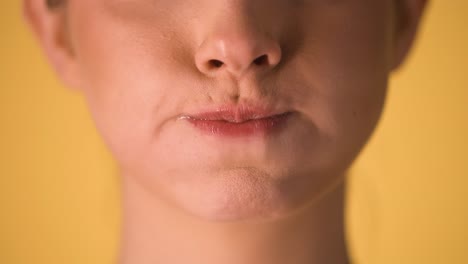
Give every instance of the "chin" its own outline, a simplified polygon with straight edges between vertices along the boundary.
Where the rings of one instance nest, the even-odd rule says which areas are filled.
[[[304,185],[292,183],[296,180],[289,178],[283,178],[281,180],[267,173],[254,168],[237,168],[219,172],[209,180],[202,183],[185,184],[176,190],[177,204],[186,212],[193,216],[208,221],[228,222],[249,221],[269,221],[288,216],[308,204],[308,201],[313,200],[314,193],[308,191],[307,196],[303,195],[305,190]]]

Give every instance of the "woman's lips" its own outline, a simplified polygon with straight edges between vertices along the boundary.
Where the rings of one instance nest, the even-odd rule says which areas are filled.
[[[279,132],[286,124],[293,114],[293,112],[284,112],[277,114],[271,113],[273,112],[254,108],[247,108],[230,109],[219,109],[210,112],[206,112],[191,116],[182,116],[180,119],[186,120],[196,128],[205,134],[232,137],[242,137],[267,135],[275,132]]]

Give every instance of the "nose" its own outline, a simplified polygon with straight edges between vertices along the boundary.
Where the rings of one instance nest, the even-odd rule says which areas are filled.
[[[209,77],[215,77],[227,73],[239,80],[245,73],[253,71],[257,73],[266,72],[270,71],[274,68],[281,62],[282,52],[279,42],[266,32],[259,30],[255,24],[239,23],[237,17],[237,23],[234,19],[227,23],[218,23],[226,25],[216,27],[207,34],[198,49],[195,55],[196,66],[200,72]]]

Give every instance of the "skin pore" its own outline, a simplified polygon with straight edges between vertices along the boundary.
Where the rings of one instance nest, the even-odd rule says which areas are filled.
[[[64,1],[24,0],[24,13],[63,83],[83,93],[98,130],[120,166],[122,181],[124,222],[119,263],[214,263],[275,264],[348,263],[344,225],[346,172],[371,135],[380,117],[384,104],[389,74],[402,63],[412,43],[425,2],[421,0],[210,0],[74,0]],[[263,137],[224,138],[200,133],[181,117],[225,105],[242,110],[254,106],[281,112],[289,111],[294,113],[281,133]]]

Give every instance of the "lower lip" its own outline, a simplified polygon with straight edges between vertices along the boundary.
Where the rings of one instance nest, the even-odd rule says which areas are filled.
[[[207,120],[187,119],[197,129],[206,134],[221,136],[236,137],[261,136],[279,132],[285,127],[288,120],[292,117],[292,113],[285,113],[283,114],[266,118],[250,120],[240,123],[236,123],[218,120]]]

